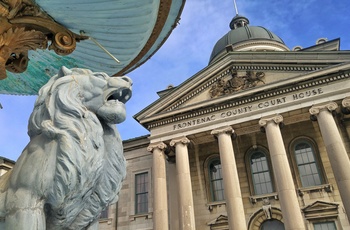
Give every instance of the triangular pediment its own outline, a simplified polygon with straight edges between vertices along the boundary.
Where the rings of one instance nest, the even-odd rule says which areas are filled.
[[[267,92],[272,95],[278,90],[284,87],[289,90],[289,86],[298,84],[322,76],[339,72],[343,65],[347,65],[350,60],[350,52],[346,51],[338,52],[321,52],[317,51],[301,52],[233,52],[219,60],[211,64],[178,86],[166,90],[160,94],[160,98],[152,104],[134,116],[134,118],[147,128],[150,128],[147,124],[156,120],[159,121],[167,117],[175,117],[176,115],[190,113],[195,110],[214,107],[230,101],[242,98],[247,101],[251,95],[262,95]],[[237,102],[236,106],[246,102]],[[219,89],[221,83],[223,87]],[[188,114],[189,118],[193,115]]]
[[[332,203],[320,201],[317,201],[303,208],[302,210],[304,214],[306,219],[323,218],[330,217],[334,217],[338,215],[338,208],[339,204]]]
[[[228,217],[225,215],[219,215],[218,217],[212,220],[207,223],[208,226],[226,225],[228,224]]]

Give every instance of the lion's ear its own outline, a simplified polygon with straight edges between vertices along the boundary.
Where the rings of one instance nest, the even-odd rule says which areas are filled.
[[[66,67],[64,66],[62,66],[58,73],[58,77],[61,77],[66,76],[72,74],[72,71]]]

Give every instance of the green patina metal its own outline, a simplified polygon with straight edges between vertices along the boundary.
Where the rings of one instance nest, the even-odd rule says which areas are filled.
[[[63,57],[59,56],[52,52],[39,51],[37,51],[38,56],[41,54],[46,59],[38,59],[35,61],[30,61],[27,69],[24,73],[20,74],[15,74],[7,71],[8,77],[0,82],[0,93],[3,94],[26,95],[36,95],[41,87],[48,81],[50,77],[56,74],[59,69],[63,66],[70,68],[81,66],[85,66],[84,63],[76,59],[67,56]]]
[[[149,0],[145,1],[135,0],[106,0],[102,2],[94,0],[36,0],[35,2],[49,15],[56,21],[71,31],[77,34],[82,33],[86,36],[93,38],[78,42],[74,52],[66,56],[58,56],[53,51],[45,50],[30,51],[28,68],[25,72],[18,74],[11,73],[7,71],[7,79],[0,81],[0,94],[27,95],[36,95],[38,91],[48,80],[52,76],[64,65],[68,68],[77,67],[90,69],[95,72],[104,72],[110,75],[122,75],[128,73],[142,64],[150,58],[160,47],[165,41],[176,26],[185,3],[185,0]],[[118,63],[110,56],[93,42],[93,39],[97,41],[110,53],[118,59],[121,63]]]

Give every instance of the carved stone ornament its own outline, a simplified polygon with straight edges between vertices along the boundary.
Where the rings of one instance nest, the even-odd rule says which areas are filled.
[[[234,131],[231,126],[227,126],[219,128],[218,128],[214,130],[211,131],[211,135],[215,135],[216,136],[220,134],[225,133],[231,135],[235,134],[234,133]]]
[[[27,68],[28,62],[28,50],[44,49],[48,48],[53,50],[59,55],[67,55],[73,52],[76,46],[76,42],[81,40],[88,39],[88,37],[79,35],[72,32],[63,26],[54,21],[51,17],[39,9],[41,8],[31,0],[0,0],[0,80],[7,78],[5,69],[11,72],[18,73],[24,72]],[[48,47],[48,41],[52,42]]]
[[[257,86],[259,82],[265,84],[264,78],[266,73],[262,72],[258,72],[254,73],[253,71],[246,71],[246,75],[242,76],[238,76],[238,75],[237,71],[233,70],[232,70],[230,78],[226,79],[222,78],[219,78],[215,84],[212,87],[209,92],[211,97],[212,98],[233,93],[237,91]]]
[[[269,122],[274,122],[275,124],[279,124],[283,122],[283,116],[281,115],[275,115],[268,117],[264,117],[259,120],[259,124],[261,127],[265,127]]]
[[[152,152],[153,152],[153,150],[157,148],[158,149],[162,151],[166,149],[167,145],[163,142],[158,142],[156,143],[152,143],[147,147],[147,151]]]
[[[95,73],[86,69],[69,69],[62,67],[58,74],[52,77],[40,90],[31,115],[29,119],[28,131],[30,141],[22,153],[12,170],[0,177],[0,229],[18,230],[75,229],[82,229],[93,230],[98,229],[98,221],[101,211],[118,200],[118,193],[121,188],[122,182],[126,175],[126,162],[123,152],[122,140],[115,125],[122,122],[126,119],[125,104],[131,96],[131,80],[127,77],[110,77],[104,73]]]
[[[174,146],[179,143],[186,145],[190,143],[190,141],[187,137],[183,136],[184,137],[174,138],[172,141],[171,139],[170,146]]]
[[[343,114],[348,115],[350,114],[350,97],[347,97],[343,99],[342,102],[342,108],[341,110]]]
[[[263,204],[262,209],[264,213],[267,220],[271,219],[272,217],[272,207],[270,203],[269,198],[265,198],[264,200],[263,198]]]
[[[309,111],[311,115],[316,115],[316,116],[321,112],[319,111],[325,110],[329,110],[327,111],[331,112],[337,109],[338,107],[337,103],[333,102],[328,102],[328,103],[317,105],[312,106],[309,110]]]

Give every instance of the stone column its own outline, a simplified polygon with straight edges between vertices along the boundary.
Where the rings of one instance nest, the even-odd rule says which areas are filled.
[[[231,137],[234,131],[230,126],[212,130],[211,134],[217,136],[218,140],[220,156],[223,178],[226,206],[228,216],[229,228],[231,230],[238,230],[247,229],[245,215],[240,186],[236,163],[233,148]]]
[[[299,204],[290,168],[279,125],[283,121],[283,117],[280,115],[275,115],[275,116],[260,118],[259,125],[265,128],[266,135],[268,143],[272,165],[275,177],[275,181],[277,186],[277,193],[279,197],[285,228],[287,230],[305,230],[305,227]]]
[[[166,160],[164,152],[166,146],[163,142],[152,143],[148,146],[147,150],[153,153],[153,230],[168,230],[168,209],[167,192],[166,169]]]
[[[181,137],[179,138],[173,139],[170,143],[171,146],[175,146],[177,177],[178,184],[179,190],[179,218],[180,222],[179,225],[181,230],[195,230],[195,223],[194,210],[192,188],[190,172],[189,159],[187,145],[190,141],[185,137]]]
[[[339,106],[334,102],[330,102],[326,104],[312,106],[309,110],[311,114],[316,116],[321,132],[322,136],[328,155],[335,178],[337,184],[339,189],[340,195],[348,218],[350,221],[350,197],[349,199],[350,191],[350,162],[345,147],[334,119],[331,112]]]

